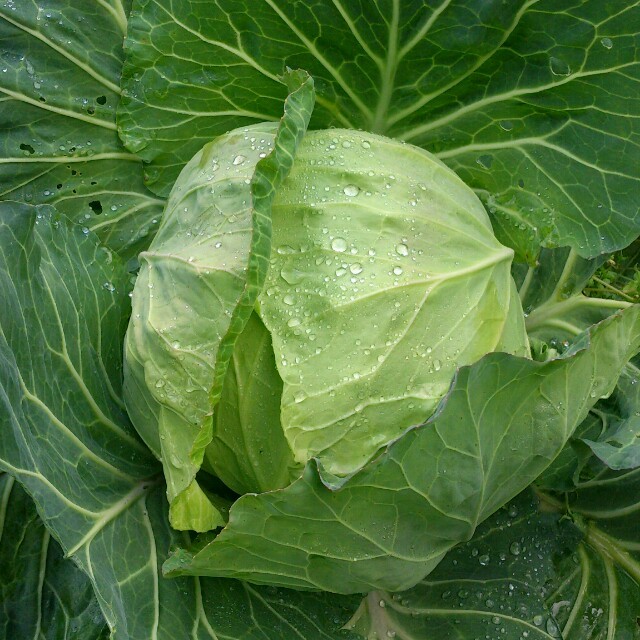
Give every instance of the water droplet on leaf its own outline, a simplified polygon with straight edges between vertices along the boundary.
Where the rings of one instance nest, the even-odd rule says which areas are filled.
[[[491,168],[493,160],[493,156],[486,154],[482,154],[484,155],[479,156],[476,161],[480,166],[487,170]]]
[[[551,71],[554,75],[563,76],[568,76],[571,74],[571,70],[568,64],[564,61],[558,58],[552,56],[549,60],[549,64]]]
[[[331,242],[331,248],[335,251],[340,253],[345,251],[347,248],[347,243],[345,239],[339,237],[335,237]]]

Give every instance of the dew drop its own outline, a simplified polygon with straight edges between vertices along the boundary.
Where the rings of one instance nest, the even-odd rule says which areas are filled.
[[[605,37],[600,40],[601,44],[605,49],[610,50],[613,46],[613,41],[609,38]]]
[[[241,165],[246,159],[246,157],[242,155],[238,155],[233,159],[232,164],[236,166]]]
[[[343,190],[344,194],[349,197],[353,197],[357,196],[360,191],[359,187],[355,186],[357,185],[350,184],[346,186],[345,186]]]
[[[403,269],[399,266],[395,266],[393,269],[393,274],[397,276],[401,275],[403,273]]]
[[[511,121],[507,120],[503,120],[499,122],[500,127],[505,131],[509,131],[513,129],[513,124]]]
[[[335,251],[340,253],[345,251],[347,248],[347,243],[345,239],[340,237],[335,237],[331,242],[331,248]]]
[[[521,552],[521,546],[519,542],[515,541],[510,545],[509,550],[511,554],[516,556],[520,554]]]
[[[361,144],[362,148],[367,149],[369,149],[371,146],[369,142],[365,140]]]
[[[295,302],[295,300],[293,296],[288,294],[284,296],[283,299],[284,304],[288,305],[289,306],[293,305]]]
[[[550,57],[549,62],[549,66],[551,71],[554,75],[563,76],[568,76],[571,74],[571,70],[568,64],[564,61],[558,58],[554,57]]]
[[[409,252],[407,245],[403,243],[399,243],[401,244],[396,245],[395,250],[397,254],[402,256],[406,256],[410,253]]]
[[[363,270],[363,266],[359,263],[354,263],[350,265],[349,269],[352,274],[356,275],[360,274]]]
[[[294,285],[300,283],[304,278],[304,273],[294,268],[283,268],[280,273],[281,277],[289,284]]]
[[[548,634],[553,637],[558,637],[559,635],[559,630],[555,622],[550,618],[548,619],[547,619],[545,627]]]
[[[485,169],[490,169],[492,165],[493,160],[493,156],[487,154],[483,154],[476,159],[477,164],[478,164]]]

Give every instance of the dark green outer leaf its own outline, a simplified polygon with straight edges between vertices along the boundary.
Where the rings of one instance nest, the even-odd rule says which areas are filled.
[[[581,256],[592,256],[627,245],[640,231],[636,166],[640,163],[638,127],[640,5],[636,2],[553,0],[458,0],[429,3],[418,0],[288,2],[280,0],[163,3],[158,0],[135,1],[128,39],[120,123],[126,146],[149,162],[149,183],[157,193],[166,194],[181,167],[208,140],[226,130],[252,122],[277,119],[285,88],[276,79],[286,66],[305,68],[316,80],[318,96],[312,127],[358,128],[406,140],[434,152],[480,194],[492,214],[498,237],[532,263],[540,245],[571,245]]]
[[[561,567],[557,579],[550,589],[549,603],[555,611],[564,640],[594,640],[602,638],[613,638],[623,640],[637,640],[640,636],[640,529],[637,524],[640,511],[640,469],[622,472],[605,471],[579,484],[576,493],[569,494],[567,504],[569,512],[584,533],[584,542],[573,556],[567,559]],[[565,505],[560,501],[553,502],[561,511]]]
[[[517,20],[505,30],[505,43],[473,73],[465,75],[452,89],[434,97],[428,106],[428,114],[416,112],[412,128],[401,122],[397,135],[431,149],[480,194],[490,210],[498,237],[532,263],[540,242],[548,246],[569,245],[585,258],[627,245],[640,231],[636,182],[639,151],[636,123],[639,74],[638,52],[640,6],[637,2],[565,1],[544,0],[522,3]]]
[[[568,357],[542,364],[501,354],[490,354],[474,365],[460,369],[451,390],[429,422],[406,433],[381,456],[348,479],[337,491],[324,486],[313,463],[308,464],[303,477],[286,489],[267,494],[242,496],[231,509],[229,523],[217,538],[204,537],[191,551],[179,550],[164,566],[170,574],[190,573],[228,576],[301,588],[317,588],[343,593],[378,589],[401,590],[413,586],[437,564],[448,549],[471,536],[476,526],[531,482],[552,461],[598,397],[611,391],[622,367],[640,347],[640,307],[636,306],[594,327]]]
[[[154,229],[161,213],[162,201],[149,192],[143,184],[143,169],[139,159],[124,149],[116,131],[115,114],[120,95],[119,83],[123,57],[122,40],[127,27],[126,13],[131,1],[107,3],[78,0],[21,0],[0,5],[0,118],[3,134],[0,144],[0,198],[39,204],[53,204],[70,219],[96,232],[106,246],[127,258],[134,256],[149,240],[144,238]]]
[[[144,554],[126,551],[124,541],[138,537],[142,526],[134,520],[142,515],[141,501],[150,487],[149,478],[158,473],[156,463],[129,423],[120,396],[122,365],[121,343],[128,311],[128,275],[118,259],[98,245],[95,236],[68,222],[48,205],[34,206],[7,202],[0,204],[0,346],[0,467],[17,477],[34,499],[39,513],[65,551],[90,575],[107,622],[129,632],[126,610],[129,605],[144,619],[143,609],[134,594],[145,594]],[[114,556],[108,540],[114,533],[125,551]],[[122,592],[118,583],[128,577]],[[140,568],[134,580],[129,573]],[[124,608],[122,598],[130,600]]]
[[[559,513],[542,513],[537,501],[528,489],[483,523],[470,541],[453,549],[431,574],[412,589],[401,593],[372,592],[363,601],[358,611],[347,626],[358,631],[369,640],[392,638],[399,640],[453,640],[472,638],[499,638],[539,640],[559,637],[558,626],[546,602],[548,582],[564,577],[557,574],[557,564],[574,551],[582,535],[568,520],[562,520]]]
[[[585,438],[581,439],[606,466],[614,470],[634,469],[640,466],[640,372],[637,361],[628,363],[619,379],[615,394],[616,405],[618,416],[612,416],[606,427],[596,440]]]
[[[84,640],[106,640],[109,633],[88,577],[70,561],[64,559],[61,548],[52,538],[37,515],[33,502],[16,481],[7,474],[0,475],[0,637],[10,640],[70,640],[75,637]]]
[[[40,516],[64,550],[88,574],[114,640],[173,640],[184,638],[231,640],[282,640],[315,638],[326,640],[354,637],[340,630],[358,602],[325,594],[291,594],[275,589],[258,589],[227,580],[162,579],[158,570],[173,545],[185,540],[169,527],[165,487],[159,483],[157,463],[135,437],[122,409],[119,393],[123,323],[128,312],[127,273],[118,259],[100,249],[95,236],[69,224],[50,208],[7,203],[0,205],[0,416],[0,467],[12,472],[34,498]],[[25,605],[24,616],[37,619],[37,611]],[[38,527],[29,519],[29,533]],[[71,596],[81,605],[77,592]]]

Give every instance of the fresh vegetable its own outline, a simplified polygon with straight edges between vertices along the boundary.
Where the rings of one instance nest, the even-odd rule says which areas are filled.
[[[9,638],[403,638],[640,638],[638,382],[640,313],[637,296],[638,188],[638,4],[597,1],[333,2],[145,0],[8,2],[0,8],[0,116],[7,132],[0,146],[0,572],[0,635]]]
[[[456,368],[474,362],[490,350],[529,356],[521,304],[509,271],[513,252],[494,239],[486,212],[473,192],[450,170],[423,150],[378,136],[347,130],[309,131],[296,149],[294,164],[263,217],[258,180],[264,170],[259,160],[280,143],[282,133],[269,123],[233,131],[209,144],[188,163],[176,182],[157,233],[148,251],[140,255],[141,267],[134,290],[132,319],[126,342],[125,399],[136,428],[163,463],[169,481],[171,506],[181,512],[171,519],[175,528],[207,530],[215,527],[198,521],[211,504],[197,488],[195,464],[184,478],[173,480],[203,448],[207,467],[237,493],[261,492],[288,486],[314,458],[327,473],[344,477],[360,470],[383,448],[431,414],[447,391]]]

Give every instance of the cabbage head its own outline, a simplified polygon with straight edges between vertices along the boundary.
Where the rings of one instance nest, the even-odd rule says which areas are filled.
[[[214,476],[236,494],[265,492],[285,487],[300,476],[308,460],[315,459],[327,483],[338,484],[370,462],[387,445],[427,419],[447,393],[457,368],[496,350],[524,356],[529,353],[521,306],[510,273],[513,252],[497,242],[482,203],[457,175],[425,150],[380,135],[336,129],[307,132],[299,143],[289,172],[261,187],[266,169],[260,164],[277,153],[278,124],[265,123],[231,131],[205,146],[184,168],[171,193],[160,228],[149,250],[140,255],[140,270],[133,294],[133,313],[126,340],[126,402],[136,428],[165,466],[173,527],[204,531],[224,525],[228,503],[217,496],[207,478]]]

